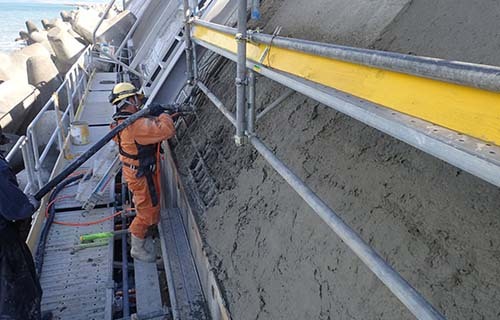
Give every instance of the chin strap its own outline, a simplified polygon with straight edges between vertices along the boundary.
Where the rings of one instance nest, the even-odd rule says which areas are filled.
[[[134,102],[131,102],[127,100],[129,99],[124,99],[120,101],[120,102],[116,104],[116,111],[119,112],[121,108],[122,108],[127,105],[135,106],[136,108],[140,110],[139,101],[137,95],[135,96],[133,96]]]

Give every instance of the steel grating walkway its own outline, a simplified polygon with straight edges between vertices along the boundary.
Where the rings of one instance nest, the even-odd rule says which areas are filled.
[[[159,226],[164,264],[167,271],[171,276],[169,280],[169,285],[170,297],[173,303],[172,306],[174,319],[191,320],[201,320],[208,319],[206,302],[192,255],[190,246],[182,220],[181,213],[178,208],[174,208],[161,211],[161,220]]]
[[[42,311],[52,311],[54,319],[69,320],[85,319],[90,320],[112,319],[113,293],[114,284],[113,279],[113,240],[97,246],[86,247],[79,244],[81,235],[102,232],[113,231],[114,227],[112,219],[102,223],[90,226],[84,226],[76,227],[53,224],[49,232],[45,249],[44,262],[40,279],[43,291],[42,306]],[[61,169],[68,165],[72,160],[84,152],[109,131],[108,127],[113,111],[107,100],[108,92],[103,91],[114,84],[115,73],[96,73],[90,81],[89,91],[82,107],[77,114],[76,119],[89,122],[90,143],[82,146],[75,146],[69,143],[64,155],[59,156],[56,168]],[[98,220],[110,216],[114,213],[114,208],[101,208],[87,211],[78,210],[82,204],[74,199],[78,189],[78,185],[69,185],[57,196],[61,198],[56,204],[56,221],[76,223],[80,224]],[[110,185],[105,199],[98,204],[102,206],[111,204],[114,200],[114,187]],[[94,162],[100,156],[98,152],[76,171],[80,172],[89,170]]]
[[[113,240],[102,246],[82,249],[79,245],[79,237],[85,234],[109,231],[113,230],[113,222],[110,220],[101,224],[85,227],[71,227],[53,224],[48,236],[41,278],[40,279],[43,290],[42,305],[42,311],[52,311],[55,319],[100,319],[111,319],[112,294],[113,286],[112,274],[113,262]],[[79,211],[60,212],[56,214],[56,221],[81,223],[100,219],[113,213],[113,209],[105,208],[103,209],[96,209],[89,212]]]

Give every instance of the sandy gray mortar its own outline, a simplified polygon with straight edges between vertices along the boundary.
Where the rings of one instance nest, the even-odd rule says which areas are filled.
[[[500,278],[499,189],[411,147],[300,95],[294,95],[265,118],[256,128],[265,142],[368,242],[426,297],[450,319],[495,319],[500,317]],[[250,148],[236,148],[232,141],[234,130],[212,105],[206,104],[175,150],[182,172],[189,181],[189,165],[193,157],[193,140],[200,149],[210,146],[214,153],[205,161],[219,191],[215,204],[199,217],[212,263],[217,270],[233,319],[413,319],[408,312],[273,170]],[[475,20],[476,32],[467,32],[457,42],[457,33],[439,33],[440,46],[429,52],[426,34],[412,34],[396,27],[411,18],[414,26],[430,17],[438,24],[440,17],[454,29],[467,22],[464,11],[476,10],[475,3],[462,1],[457,7],[436,5],[423,1],[386,1],[382,2],[362,1],[264,1],[262,11],[268,20],[264,30],[271,33],[278,24],[284,26],[282,35],[371,48],[377,39],[378,49],[385,49],[386,35],[405,42],[404,52],[475,62],[478,56],[488,56],[492,64],[500,65],[500,59],[491,48],[471,47],[468,41],[483,44],[496,36],[500,26],[499,19]],[[234,64],[230,63],[214,74],[209,85],[227,106],[234,106]],[[261,109],[283,93],[286,89],[270,81],[259,78],[257,86],[257,105]],[[500,9],[500,4],[490,2],[483,10],[494,12]],[[439,37],[428,30],[430,39]],[[446,51],[446,47],[462,49]]]

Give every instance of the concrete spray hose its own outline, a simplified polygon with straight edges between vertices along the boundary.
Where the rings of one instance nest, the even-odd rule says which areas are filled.
[[[54,204],[57,199],[58,193],[68,185],[82,178],[84,174],[80,174],[72,177],[70,176],[84,163],[103,147],[117,134],[140,118],[150,113],[150,108],[147,106],[141,110],[127,118],[120,124],[114,128],[84,153],[76,159],[58,175],[39,190],[34,196],[38,201],[55,188],[54,192],[50,195],[49,203],[46,214],[47,218],[47,222],[42,229],[35,257],[35,268],[38,275],[40,275],[43,265],[43,259],[46,240],[51,226],[54,222],[55,210]],[[191,113],[193,108],[183,110],[180,106],[186,105],[170,104],[162,107],[173,117],[180,114]],[[93,224],[106,221],[115,217],[122,212],[118,212],[111,216],[91,223]]]
[[[54,178],[42,187],[34,196],[39,201],[53,189],[70,175],[104,146],[116,135],[140,118],[149,114],[150,110],[149,106],[147,106],[130,116],[109,132],[85,152],[82,154],[60,173]],[[185,104],[169,104],[164,106],[165,111],[166,111],[173,115],[192,112],[192,108],[186,109],[181,108]]]

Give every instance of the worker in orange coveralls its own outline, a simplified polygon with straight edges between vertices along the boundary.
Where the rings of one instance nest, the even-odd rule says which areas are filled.
[[[160,198],[159,167],[160,143],[164,140],[170,138],[175,135],[175,127],[172,119],[161,106],[150,106],[150,114],[137,120],[113,138],[119,147],[120,159],[123,166],[123,175],[133,195],[133,200],[136,211],[136,216],[130,226],[131,238],[131,257],[146,262],[154,262],[156,258],[152,237],[148,233],[148,228],[155,225],[159,222],[160,214]],[[113,121],[111,128],[115,127],[131,115],[141,109],[143,97],[135,86],[129,83],[119,83],[113,87],[109,102],[116,107],[116,112],[113,116]]]

